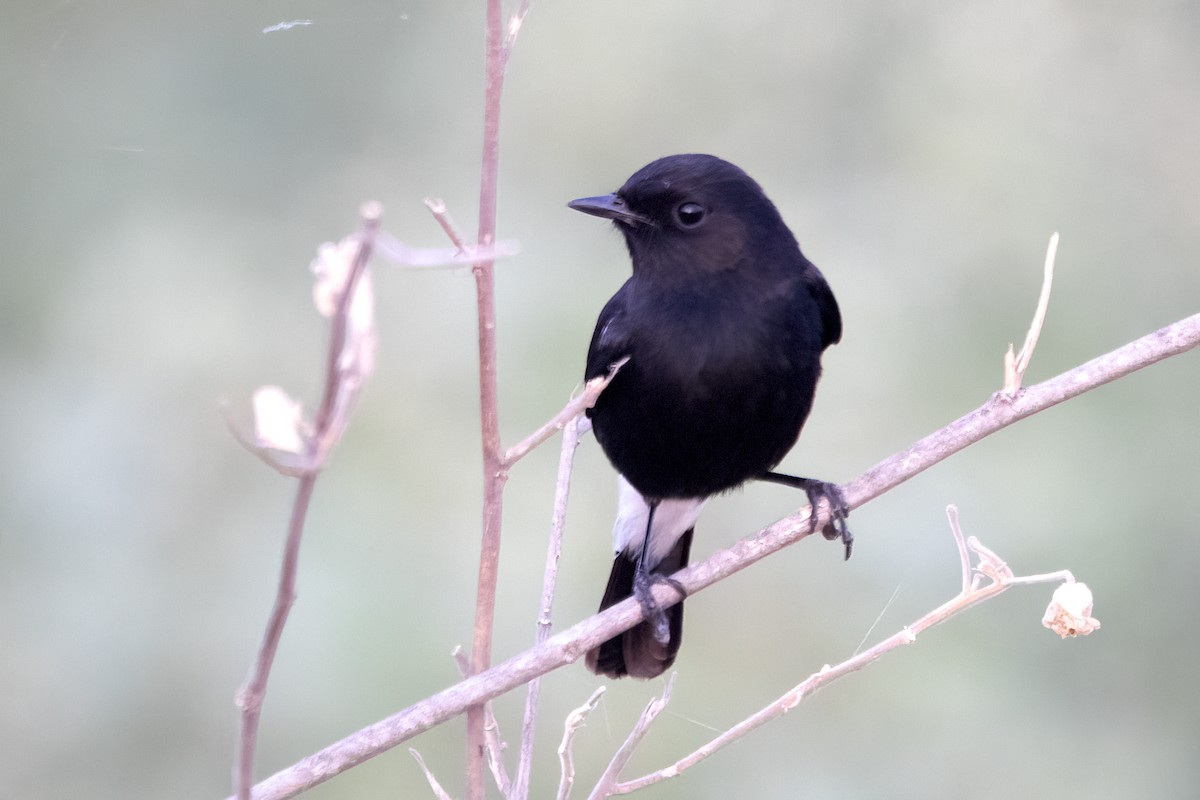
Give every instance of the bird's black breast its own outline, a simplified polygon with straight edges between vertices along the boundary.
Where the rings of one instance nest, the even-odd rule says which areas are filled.
[[[630,358],[590,412],[597,438],[615,467],[644,495],[651,498],[701,497],[727,490],[775,466],[792,447],[809,412],[819,373],[823,341],[821,313],[799,270],[770,276],[769,290],[744,274],[724,273],[667,290],[631,279],[606,306],[597,324],[588,358],[587,377],[603,374],[613,362],[628,354]]]

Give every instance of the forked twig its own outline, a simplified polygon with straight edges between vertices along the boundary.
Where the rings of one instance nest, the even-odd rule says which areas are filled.
[[[588,715],[597,705],[605,690],[605,686],[599,686],[585,704],[573,710],[565,719],[563,737],[558,748],[561,772],[559,789],[556,796],[558,800],[567,800],[574,784],[575,774],[572,746],[575,734],[584,724]]]
[[[673,671],[661,695],[651,699],[626,739],[616,753],[589,796],[589,800],[600,800],[617,792],[620,774],[658,715],[669,703],[672,690],[676,675]]]

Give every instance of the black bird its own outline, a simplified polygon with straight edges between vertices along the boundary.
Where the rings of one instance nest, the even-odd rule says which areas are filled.
[[[606,374],[617,360],[629,358],[589,413],[596,437],[619,474],[619,514],[613,530],[617,553],[600,610],[634,594],[642,605],[645,621],[586,654],[587,667],[600,675],[651,678],[671,666],[681,643],[682,602],[661,610],[652,596],[651,586],[668,578],[687,563],[695,522],[706,499],[752,480],[767,480],[804,489],[814,506],[822,497],[829,502],[835,519],[822,531],[828,539],[842,538],[849,559],[852,537],[844,522],[849,510],[835,484],[771,472],[795,443],[812,405],[823,350],[841,338],[842,326],[838,304],[820,271],[801,252],[799,244],[759,185],[738,167],[711,155],[688,154],[664,157],[637,171],[615,194],[571,200],[570,208],[611,220],[623,235],[632,259],[632,275],[601,311],[590,345],[584,378]]]

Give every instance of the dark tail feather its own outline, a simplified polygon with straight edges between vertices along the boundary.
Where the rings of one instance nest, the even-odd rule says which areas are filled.
[[[639,678],[652,678],[661,674],[673,664],[681,643],[683,614],[683,601],[665,609],[669,624],[669,640],[664,646],[655,639],[651,625],[644,621],[587,653],[585,663],[592,672],[614,678],[628,675]],[[606,590],[599,608],[602,611],[632,595],[637,559],[623,552],[616,555]],[[652,572],[668,576],[687,565],[694,529],[689,529],[660,563],[652,568]]]

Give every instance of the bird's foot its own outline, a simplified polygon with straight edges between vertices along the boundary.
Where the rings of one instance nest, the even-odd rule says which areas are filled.
[[[810,525],[810,533],[815,533],[820,499],[824,499],[830,505],[831,519],[822,529],[823,536],[828,540],[841,539],[845,548],[845,560],[850,558],[853,545],[853,536],[846,522],[850,509],[840,488],[835,484],[813,479],[794,476],[768,471],[759,475],[758,479],[804,490],[811,506]]]
[[[844,545],[846,561],[851,557],[853,545],[853,535],[846,522],[850,510],[842,492],[836,484],[813,479],[804,479],[803,488],[812,507],[810,519],[810,532],[815,532],[818,515],[819,502],[823,499],[829,504],[831,516],[830,520],[822,529],[822,535],[829,541],[840,539]]]
[[[633,594],[641,606],[646,622],[650,624],[655,639],[659,644],[666,645],[670,640],[669,619],[664,609],[653,596],[652,587],[658,583],[666,583],[682,595],[686,594],[683,586],[677,581],[661,573],[649,572],[639,567],[634,575]]]

